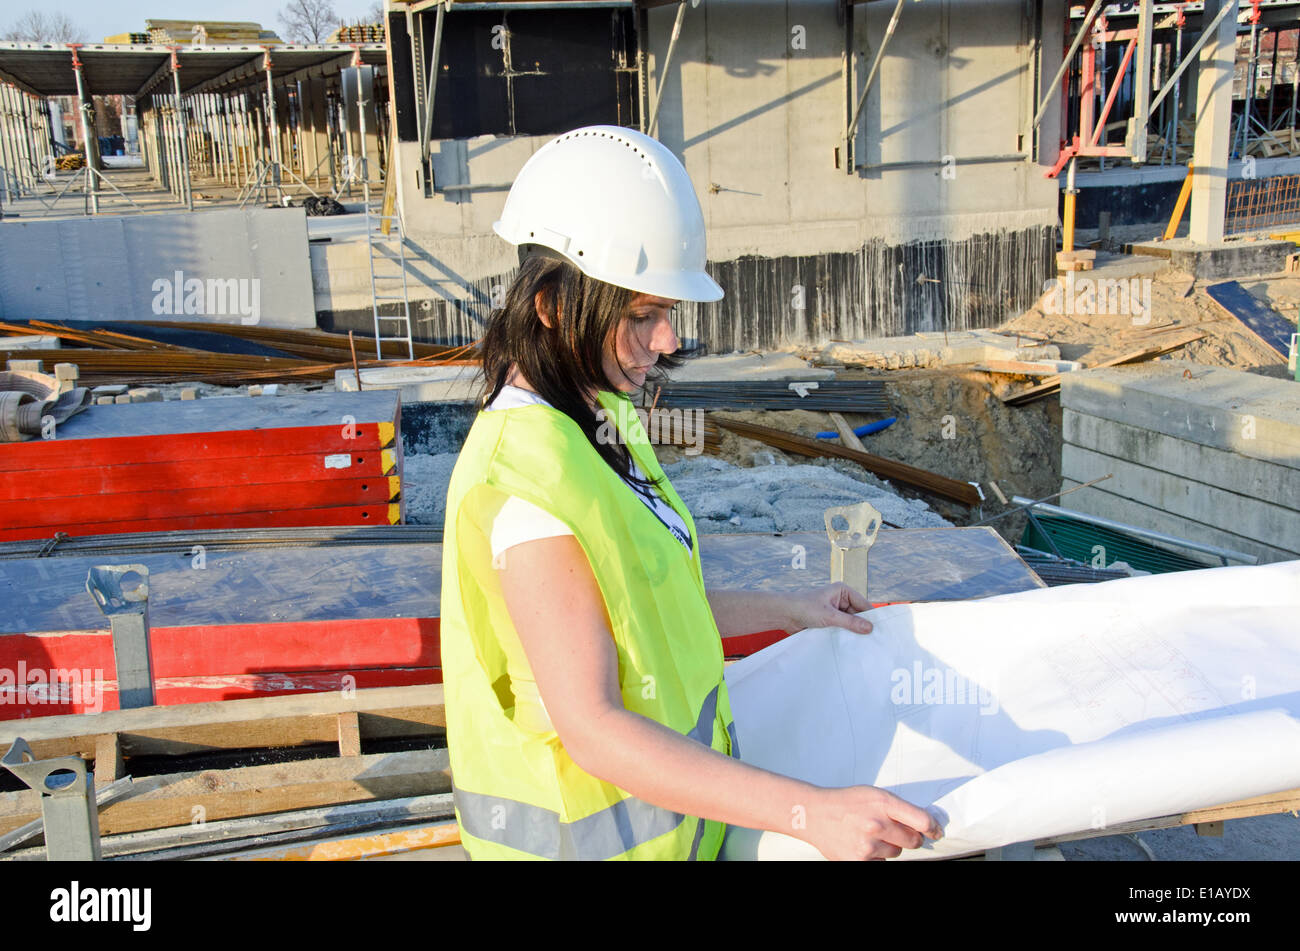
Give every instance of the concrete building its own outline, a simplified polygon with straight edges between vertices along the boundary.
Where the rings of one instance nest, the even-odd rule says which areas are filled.
[[[437,2],[390,3],[389,28],[398,197],[420,284],[412,290],[415,333],[421,338],[463,343],[480,337],[493,298],[517,266],[516,252],[491,232],[513,178],[529,156],[555,134],[583,124],[619,124],[652,132],[682,159],[697,188],[709,231],[710,268],[728,294],[718,305],[681,305],[682,339],[718,350],[993,325],[1030,305],[1051,275],[1058,236],[1058,184],[1043,175],[1059,154],[1054,134],[1037,141],[1033,120],[1038,90],[1049,82],[1061,60],[1066,9],[1058,0],[1031,5],[1013,0],[952,0],[940,3],[838,3],[821,0],[711,0],[685,3],[459,3],[442,13]],[[325,327],[367,329],[371,323],[366,248],[337,243],[314,254],[314,267],[329,274],[329,290],[316,301]],[[426,117],[423,103],[430,71],[436,71],[433,116]],[[1052,104],[1041,128],[1059,125],[1059,105]],[[853,136],[844,136],[862,100]]]

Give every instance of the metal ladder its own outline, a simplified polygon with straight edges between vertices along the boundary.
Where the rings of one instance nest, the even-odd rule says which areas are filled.
[[[407,360],[414,360],[413,344],[407,281],[404,236],[396,199],[393,214],[385,214],[385,199],[388,192],[387,180],[379,187],[377,205],[374,190],[371,185],[369,163],[366,154],[366,103],[358,101],[360,157],[354,157],[351,152],[351,137],[345,137],[348,151],[349,181],[353,170],[360,167],[366,220],[366,236],[372,295],[372,309],[377,360],[384,360],[383,342],[406,342]],[[379,312],[385,302],[400,302],[400,313],[384,315]],[[397,273],[384,273],[383,269],[395,264],[399,267]],[[384,333],[385,322],[394,330],[390,333]],[[362,87],[358,78],[358,91]],[[397,281],[401,290],[397,293]],[[395,246],[396,256],[391,253]]]
[[[414,358],[403,232],[399,213],[384,214],[383,188],[379,190],[378,203],[372,202],[372,190],[367,186],[365,199],[366,221],[366,234],[372,296],[372,308],[377,359],[384,360],[383,343],[405,342],[408,360]],[[400,302],[400,313],[380,314],[381,306],[389,302]],[[385,221],[391,223],[385,235]],[[393,264],[399,269],[395,272],[391,271]]]

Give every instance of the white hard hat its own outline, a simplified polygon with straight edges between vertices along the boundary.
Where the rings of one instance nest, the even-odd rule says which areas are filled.
[[[500,220],[493,224],[494,231],[513,245],[539,245],[555,250],[590,277],[631,290],[670,299],[705,302],[721,299],[724,291],[705,271],[706,239],[702,212],[691,182],[682,164],[662,143],[635,130],[613,126],[592,126],[571,131],[548,142],[525,163],[509,192]]]

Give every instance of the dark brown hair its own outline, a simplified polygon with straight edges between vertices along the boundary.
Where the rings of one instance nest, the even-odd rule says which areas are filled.
[[[630,478],[632,457],[622,441],[597,440],[601,420],[584,395],[591,391],[618,389],[604,374],[602,362],[607,342],[626,316],[635,292],[588,277],[566,260],[542,252],[525,257],[500,309],[492,311],[482,343],[483,407],[491,404],[506,383],[512,363],[542,399],[574,420],[598,454],[622,478],[644,486],[650,483]],[[679,366],[681,361],[661,355],[652,373],[662,379],[662,370]],[[540,291],[550,328],[541,321],[535,299]]]

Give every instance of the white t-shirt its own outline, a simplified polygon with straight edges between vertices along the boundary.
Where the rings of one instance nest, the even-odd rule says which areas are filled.
[[[509,548],[527,541],[573,534],[572,530],[562,521],[544,510],[517,496],[509,496],[493,522],[490,534],[490,543],[494,562]],[[689,552],[691,548],[690,534],[682,517],[651,488],[643,489],[628,482],[629,487]],[[506,385],[487,409],[493,411],[535,404],[550,405],[539,395],[523,388]],[[631,474],[644,479],[643,474],[633,461]]]

